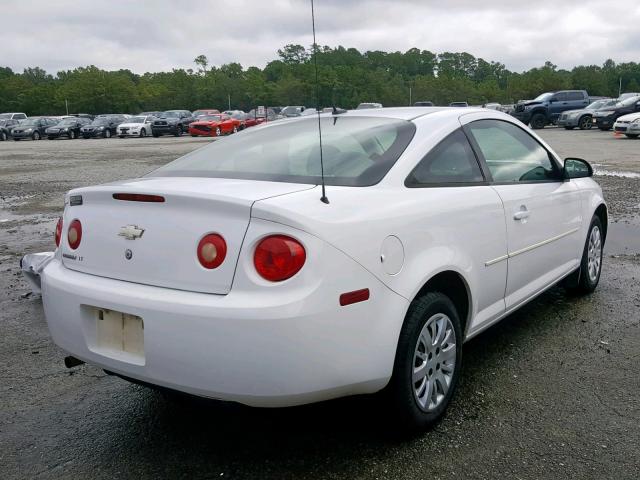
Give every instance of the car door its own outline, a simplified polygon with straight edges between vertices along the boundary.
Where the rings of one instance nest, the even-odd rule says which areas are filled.
[[[554,119],[558,117],[560,113],[568,109],[568,94],[565,92],[557,92],[552,98],[549,105],[549,110],[551,118]]]
[[[477,158],[463,130],[460,128],[447,136],[428,152],[405,180],[405,185],[411,189],[411,200],[424,207],[413,223],[415,232],[406,239],[407,257],[418,259],[423,255],[455,256],[454,261],[465,265],[468,280],[473,292],[474,310],[467,332],[475,332],[500,317],[505,312],[504,295],[507,277],[507,261],[495,261],[496,258],[507,258],[507,236],[504,221],[504,211],[501,199],[485,179]]]
[[[486,175],[491,179],[492,187],[499,195],[504,205],[508,252],[507,260],[508,270],[505,298],[507,310],[527,300],[575,269],[579,263],[580,248],[575,247],[583,242],[579,235],[580,227],[582,223],[579,191],[574,183],[562,180],[562,171],[558,162],[548,150],[526,130],[506,120],[486,119],[471,122],[465,127],[479,156],[482,160]]]

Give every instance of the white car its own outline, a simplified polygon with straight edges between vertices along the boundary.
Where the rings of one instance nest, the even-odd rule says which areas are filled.
[[[613,127],[615,132],[619,132],[625,134],[628,138],[632,138],[634,139],[640,137],[640,112],[636,112],[630,114],[624,115],[618,118],[615,122]]]
[[[561,280],[574,290],[589,293],[598,285],[607,226],[607,207],[587,161],[561,158],[541,139],[510,115],[485,109],[407,107],[321,115],[322,151],[326,196],[322,195],[317,117],[270,123],[209,144],[139,179],[71,190],[65,199],[65,209],[56,229],[57,250],[45,267],[30,266],[40,272],[44,309],[53,340],[72,356],[129,379],[203,396],[265,407],[280,407],[384,390],[400,425],[423,427],[442,416],[457,385],[464,343]]]
[[[128,136],[144,137],[151,133],[152,122],[156,119],[152,116],[134,116],[129,118],[128,118],[126,122],[118,125],[117,130],[117,134],[120,138],[124,138]]]

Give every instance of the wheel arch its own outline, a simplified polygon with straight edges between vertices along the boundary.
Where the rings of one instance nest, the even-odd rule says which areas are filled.
[[[444,269],[434,274],[424,281],[422,286],[411,300],[412,301],[429,292],[439,292],[449,297],[454,304],[458,312],[460,319],[463,333],[466,337],[467,326],[471,323],[470,318],[473,310],[472,305],[472,296],[469,284],[461,273],[452,269]]]
[[[606,240],[608,227],[608,213],[606,205],[601,202],[595,210],[594,215],[600,219],[602,225],[603,233],[603,242],[607,241]]]

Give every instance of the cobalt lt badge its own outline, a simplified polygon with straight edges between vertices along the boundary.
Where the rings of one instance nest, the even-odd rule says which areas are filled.
[[[127,260],[131,260],[133,254],[131,249],[126,249],[125,252],[125,257]]]

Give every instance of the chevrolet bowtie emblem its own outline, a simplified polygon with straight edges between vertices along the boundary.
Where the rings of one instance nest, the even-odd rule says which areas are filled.
[[[142,237],[145,230],[135,225],[128,225],[120,228],[118,235],[124,237],[128,240],[134,240]]]

